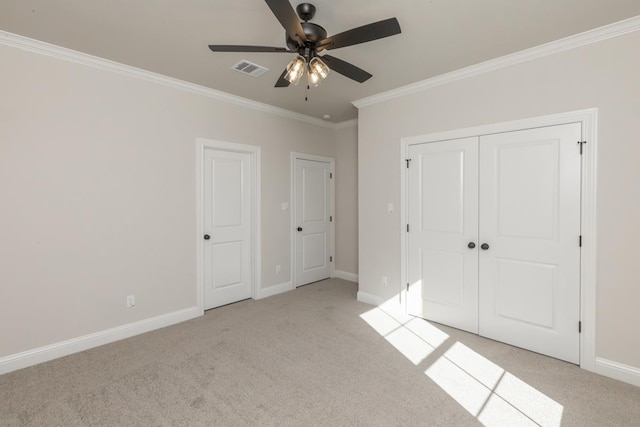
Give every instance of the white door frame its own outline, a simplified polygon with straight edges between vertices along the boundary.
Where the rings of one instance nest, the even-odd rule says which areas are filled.
[[[406,192],[408,188],[405,158],[408,159],[408,149],[410,145],[514,131],[570,123],[582,123],[582,139],[587,142],[584,147],[582,159],[581,206],[581,234],[583,238],[581,252],[581,295],[580,308],[582,327],[580,338],[580,366],[584,369],[595,372],[597,368],[595,348],[596,310],[596,235],[597,141],[597,108],[570,112],[462,129],[402,138],[400,146],[401,164],[401,207],[399,228],[401,236],[401,285],[399,291],[401,300],[406,308],[406,288],[408,264],[406,226],[408,219],[408,202]],[[576,149],[580,149],[576,140]]]
[[[291,289],[295,289],[295,269],[296,255],[295,236],[294,230],[296,223],[296,205],[295,201],[296,189],[296,178],[295,163],[296,159],[315,161],[330,163],[330,173],[334,176],[330,181],[330,214],[335,220],[335,159],[332,157],[327,157],[302,153],[296,152],[291,152],[290,163],[290,180],[291,184],[290,191],[290,205],[291,209],[290,226],[291,233],[290,246],[290,250],[291,256],[290,261],[291,269],[290,273],[291,283]],[[331,242],[329,247],[333,261],[330,266],[330,277],[334,278],[335,254],[335,221],[330,221],[330,238]]]
[[[252,283],[251,297],[254,299],[258,298],[261,285],[261,213],[260,209],[261,179],[260,169],[261,148],[257,146],[212,140],[203,138],[196,138],[196,266],[197,270],[196,282],[197,307],[200,314],[204,313],[204,228],[204,155],[206,149],[210,149],[249,154],[251,158],[252,186],[251,201],[252,205],[251,214],[251,255],[252,259],[251,266],[252,271],[251,275]]]

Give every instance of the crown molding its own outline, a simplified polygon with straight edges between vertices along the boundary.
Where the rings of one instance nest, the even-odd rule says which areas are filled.
[[[640,30],[640,15],[631,18],[544,44],[531,48],[463,68],[391,90],[379,94],[353,101],[352,104],[358,108],[362,108],[396,98],[412,94],[432,88],[525,62],[573,49],[619,36]]]
[[[355,119],[351,119],[353,120],[349,120],[338,123],[335,124],[335,130],[339,130],[351,127],[357,126],[359,120]]]
[[[0,30],[0,44],[25,50],[67,61],[135,78],[208,97],[241,106],[314,125],[336,130],[338,125],[314,117],[298,113],[224,92],[138,68],[48,43]]]

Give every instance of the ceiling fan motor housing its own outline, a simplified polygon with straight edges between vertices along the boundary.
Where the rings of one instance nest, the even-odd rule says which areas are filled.
[[[303,50],[306,47],[315,47],[318,42],[328,37],[325,29],[319,25],[313,23],[307,22],[302,22],[301,24],[305,34],[307,41],[306,45],[300,45],[298,41],[294,40],[287,36],[286,41],[287,46],[292,50],[297,51]]]

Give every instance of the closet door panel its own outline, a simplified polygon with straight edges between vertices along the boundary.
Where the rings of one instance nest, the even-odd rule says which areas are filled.
[[[479,333],[484,336],[579,364],[580,250],[579,246],[580,224],[580,156],[577,144],[581,137],[581,126],[577,123],[484,136],[480,137],[479,148],[479,209],[480,243],[487,245],[479,253]]]
[[[410,314],[476,333],[478,332],[478,274],[478,248],[468,248],[470,242],[477,244],[478,227],[477,216],[477,156],[478,138],[463,139],[410,146],[409,151],[411,160],[408,175],[408,202],[410,230],[408,234],[408,310]]]

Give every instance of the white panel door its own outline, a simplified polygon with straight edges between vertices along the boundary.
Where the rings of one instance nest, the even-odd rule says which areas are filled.
[[[480,203],[479,207],[480,241],[482,248],[479,252],[480,302],[479,330],[481,335],[571,362],[579,364],[580,250],[579,246],[580,224],[580,193],[581,163],[577,143],[581,138],[581,125],[577,123],[484,136],[480,137]]]
[[[295,159],[295,234],[295,287],[331,277],[330,249],[331,245],[330,221],[331,211],[331,187],[330,182],[331,164],[327,162],[299,159]]]
[[[250,154],[210,149],[206,149],[204,159],[204,250],[205,310],[252,297],[252,273],[251,246],[252,242],[251,207],[252,178]]]
[[[416,145],[408,147],[411,160],[408,172],[408,221],[410,229],[408,236],[408,310],[411,314],[471,332],[478,333],[478,257],[477,238],[478,234],[477,137],[456,140]]]

